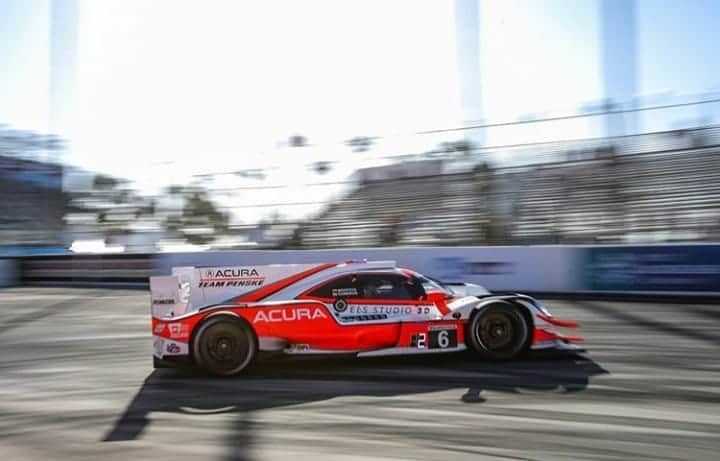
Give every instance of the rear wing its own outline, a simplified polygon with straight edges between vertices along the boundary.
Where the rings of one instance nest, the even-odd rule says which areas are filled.
[[[317,267],[319,264],[280,264],[276,265],[268,265],[221,267],[174,267],[170,276],[150,276],[151,310],[152,316],[159,319],[166,319],[196,311],[202,307],[223,302],[233,297],[244,294],[272,283]]]

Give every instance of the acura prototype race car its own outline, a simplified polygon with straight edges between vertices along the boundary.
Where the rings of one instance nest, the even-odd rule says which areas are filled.
[[[394,261],[362,261],[319,264],[290,264],[232,267],[173,267],[171,276],[150,277],[154,364],[157,368],[184,365],[198,366],[216,375],[226,376],[237,374],[249,366],[261,351],[274,351],[289,354],[333,354],[344,353],[363,356],[453,352],[470,349],[481,358],[496,360],[512,359],[529,350],[546,349],[580,350],[575,344],[581,337],[560,334],[553,327],[576,328],[577,323],[557,319],[537,300],[521,294],[492,294],[479,285],[464,283],[443,283],[410,270],[397,267]]]

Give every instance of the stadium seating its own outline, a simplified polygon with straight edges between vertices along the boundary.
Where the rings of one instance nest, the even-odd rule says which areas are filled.
[[[566,156],[558,155],[559,144],[552,146],[554,152],[542,154],[540,146],[534,146],[541,160],[533,166],[511,165],[497,168],[490,175],[471,172],[367,182],[328,206],[325,211],[301,227],[301,245],[307,248],[390,245],[526,244],[697,241],[717,239],[720,232],[720,152],[717,129],[699,133],[676,133],[627,137],[605,142],[601,147],[566,145]]]
[[[42,245],[55,244],[60,241],[63,228],[63,216],[65,208],[65,200],[61,190],[57,188],[38,187],[35,183],[12,180],[0,178],[0,194],[3,198],[0,202],[0,240],[6,245]]]

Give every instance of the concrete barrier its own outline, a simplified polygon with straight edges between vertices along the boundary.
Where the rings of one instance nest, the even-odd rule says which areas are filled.
[[[341,262],[350,259],[395,260],[400,267],[407,267],[444,281],[466,281],[480,284],[494,291],[514,291],[541,294],[592,295],[686,296],[691,297],[720,298],[720,245],[648,245],[644,246],[566,246],[382,248],[315,250],[310,251],[286,250],[263,251],[259,250],[141,255],[86,255],[34,257],[22,259],[22,283],[37,284],[147,287],[149,275],[169,274],[173,266],[223,266],[301,263]]]
[[[14,259],[0,259],[0,287],[9,287],[14,286],[18,284],[20,280],[20,273],[19,264],[18,260]]]
[[[169,273],[173,266],[221,266],[288,263],[315,263],[336,261],[340,262],[351,259],[386,260],[395,260],[399,266],[409,268],[444,281],[463,281],[481,284],[492,290],[501,291],[560,292],[577,291],[581,289],[582,277],[576,270],[582,255],[570,247],[457,247],[354,249],[340,250],[289,251],[247,251],[159,254],[155,259],[157,273]]]
[[[204,266],[270,264],[294,262],[298,263],[340,261],[352,259],[396,260],[399,266],[411,268],[444,281],[465,281],[481,284],[494,291],[519,291],[532,293],[621,295],[628,294],[659,296],[671,295],[686,296],[720,297],[720,245],[665,245],[621,246],[559,246],[386,248],[300,251],[249,251],[161,254],[155,257],[156,273],[168,273],[173,266]]]

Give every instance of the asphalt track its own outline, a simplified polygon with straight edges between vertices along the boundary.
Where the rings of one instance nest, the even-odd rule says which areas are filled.
[[[555,315],[580,320],[589,352],[581,357],[540,356],[509,364],[481,363],[466,355],[354,360],[338,359],[288,359],[257,365],[247,376],[222,380],[187,371],[151,369],[148,299],[146,292],[93,289],[18,288],[0,291],[0,457],[4,460],[66,459],[83,460],[169,459],[214,460],[236,459],[261,460],[461,459],[604,460],[716,460],[720,458],[720,306],[568,301],[547,301]]]

